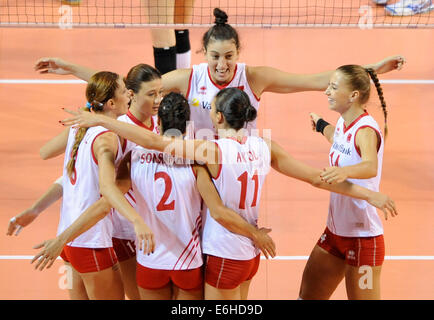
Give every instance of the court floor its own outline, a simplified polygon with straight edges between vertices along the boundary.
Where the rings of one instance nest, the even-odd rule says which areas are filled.
[[[383,89],[389,112],[389,134],[385,148],[381,191],[391,196],[396,202],[399,216],[384,222],[386,249],[386,258],[382,272],[382,299],[434,299],[434,216],[434,146],[431,141],[434,137],[434,61],[431,56],[434,51],[434,29],[376,29],[372,30],[336,29],[239,28],[242,45],[239,61],[252,65],[266,65],[295,73],[309,73],[329,70],[348,63],[362,64],[376,62],[389,55],[402,54],[408,60],[404,68],[379,77],[384,80]],[[153,60],[149,29],[28,29],[0,28],[0,231],[0,299],[69,299],[63,284],[62,261],[57,261],[51,269],[41,272],[33,270],[29,259],[38,252],[31,247],[56,235],[60,204],[53,205],[17,237],[6,237],[7,221],[29,206],[61,173],[63,157],[44,161],[39,158],[39,147],[63,128],[57,122],[65,117],[60,107],[83,107],[85,83],[68,83],[46,82],[75,78],[36,74],[33,70],[34,61],[43,56],[56,56],[101,70],[106,69],[125,75],[131,66],[141,62],[153,64]],[[262,198],[259,224],[273,229],[271,234],[277,245],[278,257],[272,260],[262,260],[258,273],[252,283],[249,299],[296,299],[306,259],[325,227],[329,193],[272,172],[268,176]],[[327,109],[327,100],[321,91],[282,95],[267,93],[262,96],[258,122],[259,129],[272,129],[272,137],[295,157],[321,169],[328,164],[328,144],[322,136],[311,132],[308,113],[312,111],[322,115],[332,123],[338,116]],[[205,60],[199,50],[203,28],[190,29],[192,48],[192,63],[197,64]],[[374,90],[368,110],[382,126],[384,120]],[[332,299],[346,299],[344,283],[340,284]]]

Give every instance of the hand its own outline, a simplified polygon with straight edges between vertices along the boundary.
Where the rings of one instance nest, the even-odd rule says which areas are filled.
[[[82,127],[86,128],[101,125],[100,117],[103,115],[98,115],[82,109],[78,109],[77,111],[74,111],[62,108],[64,111],[74,116],[60,121],[61,125],[72,126]]]
[[[274,258],[276,254],[276,247],[274,242],[270,236],[267,234],[273,230],[266,228],[261,228],[257,230],[256,235],[256,239],[254,242],[255,246],[259,248],[263,253],[266,258],[268,259],[269,257]]]
[[[320,175],[321,180],[322,180],[327,183],[331,184],[340,183],[344,181],[348,178],[345,167],[338,167],[332,166],[334,167],[330,167],[323,169],[323,171]]]
[[[401,70],[403,66],[403,65],[406,61],[404,57],[397,55],[398,56],[394,56],[388,57],[373,65],[372,67],[375,71],[377,74],[381,74],[389,72],[395,70]]]
[[[19,236],[18,235],[22,228],[28,225],[35,220],[38,215],[38,214],[34,212],[31,208],[28,208],[18,215],[9,220],[7,235],[11,236],[16,230],[15,236]]]
[[[322,117],[315,113],[310,113],[309,116],[310,114],[312,129],[315,133],[316,131],[316,124],[318,121],[318,120],[322,118]]]
[[[65,75],[72,74],[72,71],[69,63],[59,58],[52,58],[48,57],[46,58],[42,58],[37,61],[34,67],[35,71],[39,71],[40,74],[52,73],[61,75]]]
[[[54,239],[48,240],[41,243],[33,247],[35,249],[43,248],[31,261],[31,263],[37,262],[34,269],[39,269],[41,272],[46,266],[48,270],[51,267],[57,258],[61,253],[65,244],[58,236]]]
[[[143,220],[141,220],[134,223],[134,227],[138,244],[139,251],[142,250],[144,254],[149,254],[154,252],[155,248],[155,242],[153,233],[149,227],[147,226]]]
[[[397,213],[394,201],[388,196],[384,194],[377,192],[372,192],[372,194],[367,200],[370,204],[383,211],[386,221],[388,218],[388,213],[390,213],[392,217],[394,217],[399,214]]]

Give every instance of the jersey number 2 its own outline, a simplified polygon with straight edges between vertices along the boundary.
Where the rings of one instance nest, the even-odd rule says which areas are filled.
[[[160,178],[164,180],[165,184],[165,190],[163,195],[161,199],[156,208],[158,212],[159,211],[174,210],[175,204],[175,200],[173,200],[169,203],[166,203],[171,193],[172,189],[172,182],[170,176],[165,172],[156,172],[154,177],[154,181],[158,180]]]
[[[245,209],[246,207],[246,203],[245,205],[246,199],[247,188],[248,180],[248,174],[246,170],[242,175],[239,176],[237,180],[240,181],[241,185],[241,192],[240,196],[239,209]],[[255,184],[254,195],[253,201],[252,202],[251,207],[255,207],[256,206],[258,190],[258,175],[255,173],[252,178]]]

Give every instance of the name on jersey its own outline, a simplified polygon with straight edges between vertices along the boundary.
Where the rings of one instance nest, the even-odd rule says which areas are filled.
[[[140,158],[140,162],[141,164],[148,163],[146,164],[152,163],[169,165],[178,164],[189,164],[190,161],[178,157],[174,157],[171,155],[164,153],[158,153],[152,152],[146,153],[146,152],[141,154]]]
[[[237,163],[247,163],[249,160],[250,162],[259,160],[258,156],[256,155],[254,151],[248,150],[250,151],[244,152],[238,152],[237,157]]]
[[[334,142],[332,147],[333,149],[338,151],[343,154],[350,156],[351,156],[351,148],[349,147],[345,147],[345,145],[343,144],[339,144],[335,142]]]

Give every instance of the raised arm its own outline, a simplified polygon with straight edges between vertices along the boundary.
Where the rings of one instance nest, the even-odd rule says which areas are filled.
[[[275,142],[271,141],[271,165],[274,169],[283,174],[308,183],[315,187],[342,194],[352,197],[368,201],[372,205],[383,211],[387,220],[388,214],[389,213],[394,217],[397,213],[395,206],[394,201],[387,196],[379,192],[375,192],[347,181],[341,182],[343,183],[331,184],[327,183],[320,178],[321,170],[309,166],[295,159],[291,156],[281,147]]]
[[[312,74],[298,74],[288,73],[274,68],[262,66],[258,67],[253,67],[249,66],[247,69],[247,79],[253,91],[258,97],[264,92],[287,93],[306,91],[320,91],[326,89],[333,70],[329,71]],[[378,74],[385,73],[394,70],[400,70],[405,62],[405,59],[399,55],[388,57],[376,63],[368,64],[363,67],[368,68],[372,68]]]
[[[38,60],[35,64],[34,70],[40,73],[45,74],[50,73],[62,75],[67,75],[71,74],[87,82],[97,71],[90,68],[69,62],[64,60],[60,58],[50,57],[45,57]]]
[[[197,187],[202,197],[210,211],[211,216],[224,227],[230,231],[237,234],[250,238],[263,253],[266,258],[275,256],[275,243],[268,234],[272,229],[261,228],[259,229],[249,223],[238,214],[224,205],[206,169],[201,166],[195,166],[194,169],[197,175]]]
[[[312,130],[316,132],[321,132],[328,142],[331,144],[333,143],[334,132],[335,130],[335,126],[327,122],[320,116],[315,113],[311,113],[308,115],[310,115]],[[319,122],[321,118],[322,122],[318,123],[318,120]]]

